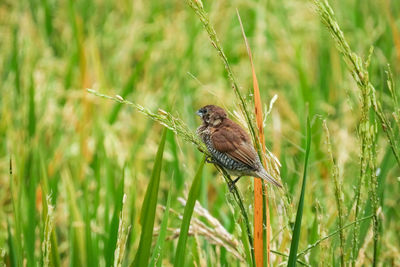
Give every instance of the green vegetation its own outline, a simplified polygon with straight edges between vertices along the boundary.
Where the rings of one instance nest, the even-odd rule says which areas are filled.
[[[264,111],[264,131],[268,169],[276,176],[280,175],[284,190],[267,186],[271,228],[271,265],[340,266],[400,266],[400,214],[398,210],[400,167],[400,92],[400,1],[340,0],[328,3],[323,0],[307,1],[180,1],[42,0],[17,1],[5,0],[0,3],[0,188],[0,266],[217,266],[250,266],[254,264],[253,237],[253,178],[243,178],[230,191],[228,185],[230,177],[210,164],[203,165],[205,148],[194,133],[200,122],[195,113],[199,107],[212,103],[225,107],[233,118],[247,128],[254,141],[258,138],[253,99],[253,69],[256,73]],[[254,66],[250,63],[236,9],[239,13],[252,55]],[[261,142],[257,142],[257,150],[262,154]]]
[[[311,146],[311,130],[309,118],[307,118],[307,126],[306,139],[307,137],[306,146],[305,156],[304,171],[302,185],[301,193],[297,211],[295,223],[293,229],[293,233],[288,263],[290,267],[296,266],[297,252],[300,239],[300,235],[302,220],[304,203],[304,199],[306,191],[307,172],[309,155]]]

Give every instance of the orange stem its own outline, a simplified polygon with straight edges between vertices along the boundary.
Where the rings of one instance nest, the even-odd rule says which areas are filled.
[[[263,251],[264,253],[263,234],[263,180],[257,177],[254,181],[254,250],[256,267],[260,267],[264,266]],[[258,83],[253,62],[251,50],[247,40],[239,13],[237,13],[250,61],[251,65],[253,82],[254,98],[255,112],[258,131],[259,132],[258,137],[261,142],[263,156],[266,152],[263,127],[263,121],[262,106]],[[266,239],[267,261],[267,266],[270,266],[270,220],[269,211],[268,192],[265,190],[266,203],[265,201],[266,209]],[[262,157],[262,161],[265,167],[266,165],[266,161],[265,157]]]
[[[256,178],[254,182],[254,250],[256,267],[263,266],[263,226],[262,228],[263,222],[263,209],[262,188],[263,184],[261,178]],[[269,243],[268,240],[268,230],[267,232],[267,244]],[[268,225],[268,221],[267,224]]]

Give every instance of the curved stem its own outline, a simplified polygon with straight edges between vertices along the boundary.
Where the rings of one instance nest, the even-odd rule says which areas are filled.
[[[226,183],[230,187],[230,191],[233,195],[235,201],[239,207],[241,214],[243,217],[245,222],[246,230],[247,235],[250,247],[251,254],[252,260],[252,265],[255,266],[255,257],[254,250],[253,237],[251,231],[249,219],[248,215],[245,208],[243,204],[243,201],[239,190],[236,185],[232,180],[229,174],[222,168],[215,164],[216,168],[222,173]]]

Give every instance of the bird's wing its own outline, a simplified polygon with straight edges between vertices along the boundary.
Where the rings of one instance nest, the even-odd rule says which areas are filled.
[[[256,169],[256,160],[258,156],[253,147],[248,137],[246,132],[237,125],[234,125],[238,127],[223,127],[215,131],[211,135],[211,140],[215,149],[220,152],[225,153],[233,159],[237,161],[247,165],[251,168]]]

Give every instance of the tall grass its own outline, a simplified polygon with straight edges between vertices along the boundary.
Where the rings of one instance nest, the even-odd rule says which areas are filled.
[[[293,229],[293,234],[290,248],[290,252],[288,262],[288,266],[292,267],[296,266],[297,252],[300,239],[300,234],[302,222],[303,213],[304,205],[304,200],[306,192],[307,172],[309,156],[310,152],[311,142],[311,128],[309,119],[307,117],[307,124],[306,133],[307,139],[306,143],[305,158],[303,174],[303,178],[301,191],[297,210],[295,223]]]
[[[211,103],[225,107],[231,118],[247,128],[265,165],[274,176],[282,176],[283,191],[266,187],[262,196],[269,206],[269,213],[264,205],[263,265],[280,266],[295,262],[300,266],[399,266],[400,262],[398,221],[399,127],[399,17],[400,5],[399,1],[347,0],[330,1],[332,8],[324,1],[239,1],[228,4],[223,1],[103,1],[93,0],[71,1],[5,1],[0,4],[0,163],[0,266],[128,266],[140,255],[144,265],[169,266],[175,264],[179,238],[184,238],[186,248],[180,259],[187,266],[255,266],[261,238],[253,231],[261,228],[255,217],[253,177],[245,177],[230,191],[231,177],[214,166],[205,163],[200,183],[194,179],[198,165],[207,150],[194,132],[200,122],[194,112],[200,107]],[[296,220],[307,146],[306,128],[307,114],[317,114],[312,121],[311,147],[308,156],[307,186],[304,190],[301,228]],[[193,202],[187,198],[191,184],[196,184],[197,199],[190,220],[186,211]],[[164,138],[162,165],[157,151],[162,139],[164,126],[170,129]],[[187,234],[180,236],[183,217]],[[142,210],[150,212],[144,224]],[[290,247],[296,238],[297,254]],[[329,126],[329,138],[321,119]],[[159,177],[152,175],[156,165]],[[153,193],[146,198],[147,187]]]
[[[326,142],[328,147],[328,151],[332,165],[332,176],[334,183],[334,187],[336,202],[338,213],[338,224],[340,243],[340,260],[341,266],[345,266],[345,246],[344,248],[345,240],[344,232],[343,227],[344,215],[344,211],[343,187],[342,182],[339,177],[339,170],[334,156],[332,150],[332,146],[330,138],[329,130],[325,119],[323,122],[323,127],[325,131],[326,137]]]
[[[140,241],[135,258],[134,263],[130,266],[144,266],[148,265],[150,257],[150,252],[152,244],[152,239],[154,227],[154,223],[158,196],[158,190],[160,182],[160,177],[162,166],[162,161],[166,137],[167,129],[164,129],[161,141],[158,149],[154,167],[151,179],[147,188],[141,211],[140,220],[142,227]]]
[[[360,173],[358,182],[355,192],[356,197],[355,212],[356,221],[359,217],[361,212],[361,191],[367,177],[369,178],[369,187],[368,191],[371,196],[372,209],[374,214],[373,219],[373,236],[374,241],[372,266],[378,265],[379,220],[378,215],[378,209],[379,203],[377,192],[378,185],[377,178],[377,156],[376,151],[377,141],[376,137],[377,129],[377,123],[374,114],[378,117],[399,167],[400,163],[399,148],[395,136],[394,131],[388,119],[382,109],[381,103],[376,96],[376,91],[369,78],[368,68],[370,64],[373,48],[370,48],[368,58],[364,61],[352,51],[335,19],[334,14],[327,1],[322,1],[316,0],[315,4],[322,20],[325,24],[336,42],[337,48],[342,54],[350,71],[361,92],[361,118],[359,124],[359,138],[361,139],[360,158]],[[356,222],[353,234],[352,265],[355,266],[357,258],[359,245],[358,240],[359,226]],[[375,112],[371,117],[370,108]],[[341,264],[344,265],[343,259]]]
[[[255,254],[256,266],[270,266],[270,237],[271,233],[270,224],[270,215],[268,195],[267,191],[265,189],[265,184],[263,180],[256,178],[254,182],[254,220]],[[259,156],[261,161],[266,168],[266,158],[262,155],[266,154],[265,140],[264,136],[262,106],[260,96],[259,88],[250,47],[248,43],[241,19],[238,10],[237,12],[241,29],[246,46],[251,66],[253,83],[254,101],[254,111],[257,123],[258,133],[257,140],[261,141],[261,152],[259,149]],[[266,262],[264,258],[264,247],[266,247]],[[265,232],[263,225],[265,225]],[[264,243],[264,237],[266,242]]]
[[[176,251],[175,258],[174,266],[179,267],[185,266],[184,261],[185,263],[185,257],[186,245],[190,223],[194,208],[195,203],[198,198],[200,194],[202,173],[205,161],[205,156],[196,172],[196,175],[190,189],[188,196],[188,200],[185,206],[185,209],[183,215],[182,222],[179,234],[179,238]]]

